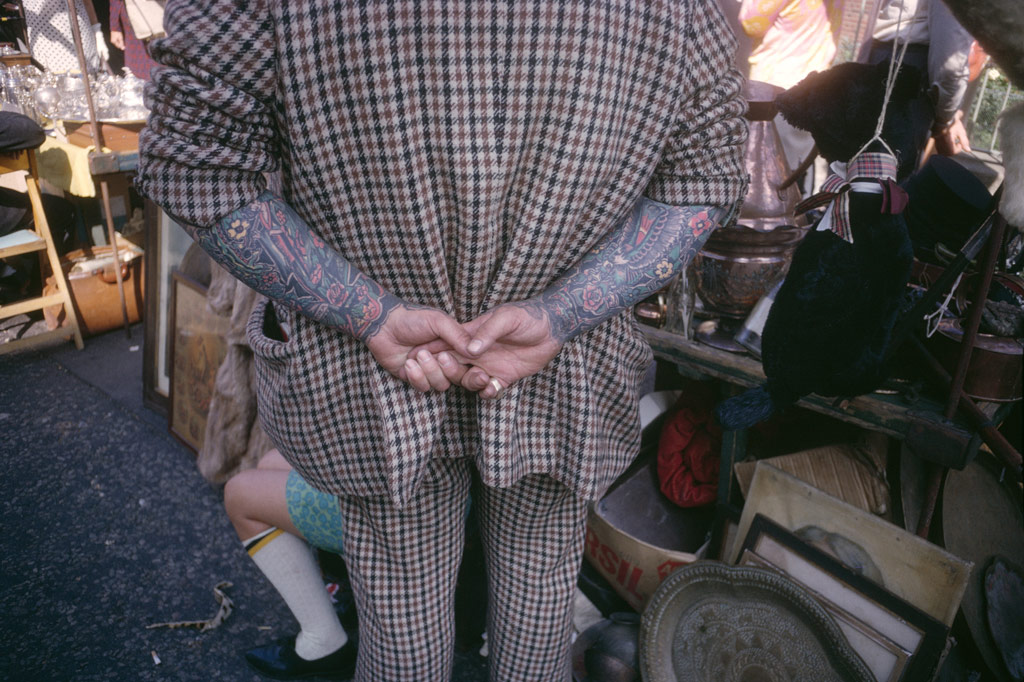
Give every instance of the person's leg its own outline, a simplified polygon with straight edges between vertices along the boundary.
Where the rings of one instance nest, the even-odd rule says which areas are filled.
[[[355,679],[400,682],[446,681],[451,677],[454,652],[454,590],[464,543],[465,507],[470,485],[468,460],[432,460],[415,495],[402,509],[383,498],[340,497],[344,531],[346,563],[356,599],[360,626],[360,646]]]
[[[275,450],[260,461],[259,467],[241,472],[227,482],[224,492],[225,507],[230,520],[252,559],[280,594],[300,625],[300,631],[295,640],[294,649],[299,658],[309,661],[321,659],[340,650],[348,641],[347,634],[340,624],[323,582],[318,564],[302,534],[293,522],[288,502],[288,488],[304,487],[314,493],[291,469]],[[269,654],[256,652],[265,659]]]
[[[256,469],[248,469],[240,472],[227,481],[224,490],[224,503],[227,514],[238,536],[243,542],[273,527],[295,535],[300,535],[290,517],[285,493],[288,476],[292,469],[277,450],[272,450],[262,457]]]
[[[583,552],[587,503],[557,481],[545,475],[532,475],[503,490],[477,483],[473,489],[473,503],[476,508],[487,561],[489,585],[488,644],[491,680],[524,682],[528,680],[547,682],[569,680],[571,675],[570,646],[573,598]]]

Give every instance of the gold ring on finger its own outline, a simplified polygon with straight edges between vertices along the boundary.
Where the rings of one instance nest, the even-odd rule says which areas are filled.
[[[502,383],[499,379],[495,378],[490,378],[489,384],[494,388],[496,392],[492,399],[497,400],[504,396],[508,389]]]

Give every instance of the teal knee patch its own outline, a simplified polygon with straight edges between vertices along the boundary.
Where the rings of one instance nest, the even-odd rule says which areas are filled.
[[[289,515],[294,525],[311,545],[339,554],[343,556],[342,523],[339,504],[337,497],[317,490],[311,486],[295,471],[291,471],[287,479],[286,488],[286,500]]]

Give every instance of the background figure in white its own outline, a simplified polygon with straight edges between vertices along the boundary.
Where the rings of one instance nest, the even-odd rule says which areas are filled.
[[[927,109],[914,124],[919,130],[922,150],[929,136],[934,139],[935,149],[940,154],[953,155],[962,151],[971,152],[967,134],[962,121],[963,113],[961,109],[969,78],[969,55],[973,38],[959,23],[942,0],[882,0],[866,60],[872,63],[888,60],[895,46],[909,43],[903,63],[913,65],[927,75],[928,91]]]
[[[80,68],[69,17],[67,0],[23,0],[23,4],[28,34],[30,54],[48,71],[57,72],[76,71]],[[95,71],[101,68],[101,61],[109,60],[109,51],[103,38],[101,26],[96,16],[91,0],[75,0],[77,18],[85,56],[89,71]]]

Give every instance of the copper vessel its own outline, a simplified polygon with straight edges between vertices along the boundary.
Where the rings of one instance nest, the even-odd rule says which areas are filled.
[[[718,228],[694,259],[695,288],[709,314],[743,320],[767,291],[769,286],[786,272],[793,252],[807,230],[796,224],[794,210],[801,197],[795,183],[783,190],[779,189],[791,173],[774,120],[775,113],[774,98],[782,90],[764,82],[751,81],[746,85],[750,108],[748,114],[750,132],[746,146],[745,163],[751,182],[735,225]]]
[[[706,308],[720,315],[737,319],[744,319],[766,292],[770,285],[785,274],[788,269],[793,252],[806,233],[806,229],[791,225],[780,226],[768,232],[761,232],[739,225],[735,227],[720,228],[713,233],[703,249],[694,259],[697,292]]]
[[[748,120],[749,132],[745,154],[745,167],[750,179],[750,184],[738,217],[738,223],[756,231],[765,232],[794,222],[794,211],[801,198],[796,182],[783,189],[779,189],[792,173],[787,162],[781,139],[774,121],[775,114],[774,97],[783,91],[774,85],[751,80],[747,84],[747,96],[749,103]]]
[[[634,308],[634,315],[639,322],[646,325],[660,328],[665,325],[667,314],[667,297],[666,293],[662,291],[658,291],[635,305]]]

